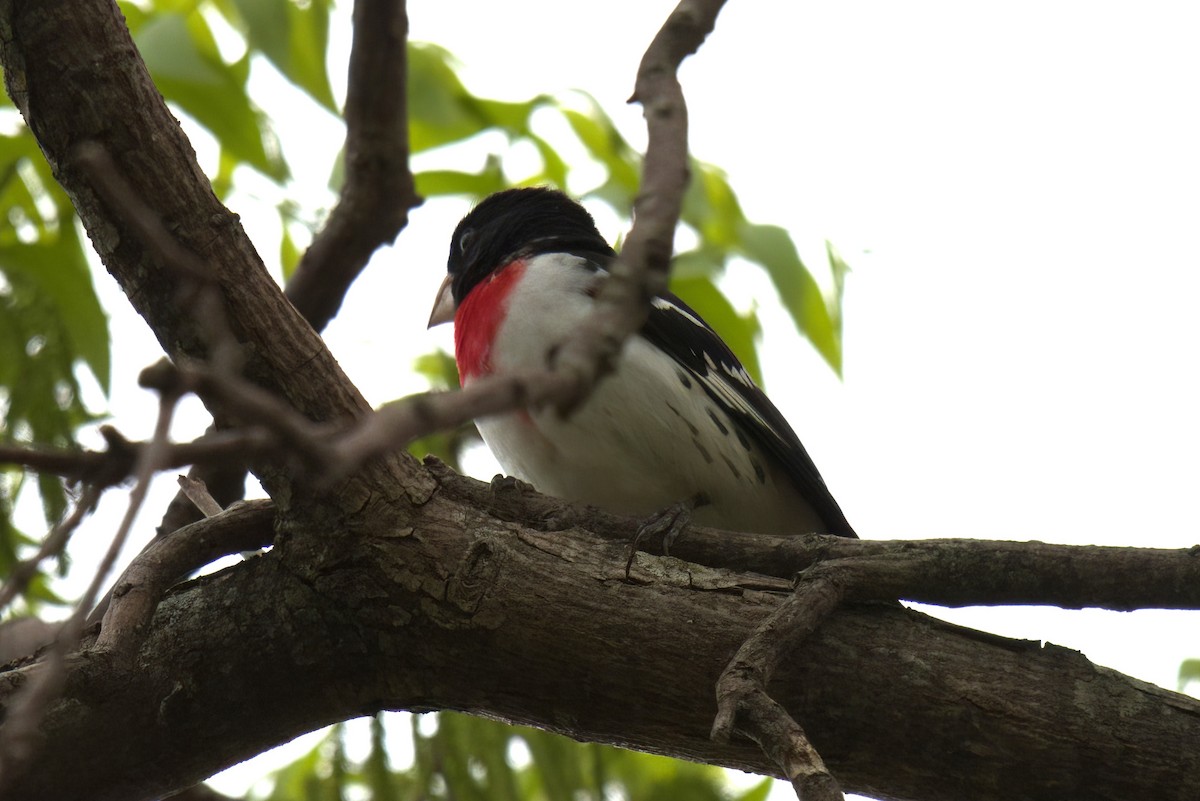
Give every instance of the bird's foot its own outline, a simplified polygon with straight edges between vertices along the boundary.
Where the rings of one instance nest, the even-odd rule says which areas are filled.
[[[490,488],[493,493],[499,495],[507,495],[512,494],[519,495],[536,491],[532,485],[518,478],[501,474],[497,474],[491,479]]]
[[[706,505],[710,501],[705,493],[698,493],[691,497],[675,503],[652,515],[641,523],[629,545],[626,569],[626,579],[629,579],[633,561],[641,545],[649,539],[661,536],[663,554],[669,556],[670,547],[689,524],[695,509]]]

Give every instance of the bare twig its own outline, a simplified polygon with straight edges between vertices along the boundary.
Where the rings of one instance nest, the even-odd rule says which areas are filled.
[[[200,364],[178,367],[164,360],[144,370],[139,378],[141,385],[163,392],[193,392],[207,402],[222,409],[223,413],[241,426],[257,426],[270,432],[277,440],[276,456],[297,455],[310,467],[322,464],[328,455],[325,441],[332,428],[314,423],[298,413],[282,399],[234,374],[214,370]]]
[[[727,742],[735,730],[753,739],[781,769],[802,801],[836,801],[843,798],[840,789],[800,726],[767,692],[766,688],[781,659],[816,628],[843,599],[844,589],[825,575],[808,581],[802,576],[796,590],[742,645],[717,682],[718,711],[711,735],[717,742]]]
[[[645,324],[651,298],[666,291],[675,232],[689,178],[686,103],[676,73],[684,58],[696,52],[713,27],[724,0],[681,0],[653,40],[639,66],[632,102],[641,103],[649,132],[640,193],[635,202],[634,222],[609,279],[598,293],[596,311],[557,354],[556,369],[576,377],[553,402],[563,413],[571,410],[584,400],[596,381],[610,370],[626,338]]]
[[[286,288],[287,298],[319,332],[337,312],[348,289],[380,245],[391,243],[407,223],[409,209],[419,204],[408,162],[406,74],[407,17],[404,0],[356,0],[353,15],[354,28],[345,112],[347,131],[344,149],[345,179],[336,208],[301,260]]]
[[[23,465],[35,471],[56,475],[102,489],[121,483],[132,475],[139,457],[150,443],[128,441],[115,429],[102,425],[101,432],[108,443],[108,449],[101,451],[15,446],[0,447],[0,463]],[[238,431],[207,433],[194,441],[183,443],[165,443],[157,469],[173,469],[198,463],[225,462],[243,455],[259,453],[278,445],[266,430],[258,427],[249,427]]]
[[[144,638],[148,624],[159,601],[168,588],[192,572],[225,555],[258,549],[270,544],[274,535],[275,506],[271,501],[259,500],[236,504],[229,509],[178,530],[169,537],[157,539],[133,561],[115,585],[96,645],[100,648],[116,651],[129,660],[134,657]]]
[[[164,395],[160,402],[159,412],[152,439],[139,455],[134,486],[131,491],[128,507],[109,548],[96,571],[96,575],[81,599],[71,620],[77,620],[81,624],[92,607],[100,590],[125,543],[134,521],[144,501],[154,474],[159,467],[159,462],[168,449],[170,424],[179,400],[177,395]]]
[[[180,475],[177,480],[182,492],[195,504],[198,510],[207,518],[213,517],[222,513],[223,508],[213,497],[209,492],[207,487],[203,481],[186,476]]]
[[[334,441],[332,455],[326,465],[326,481],[336,481],[372,459],[404,446],[430,431],[451,428],[479,417],[502,412],[523,406],[538,407],[565,395],[574,385],[575,376],[555,371],[529,371],[502,375],[487,376],[458,391],[436,391],[417,394],[386,405],[350,427],[345,434]]]
[[[43,542],[35,555],[17,564],[12,570],[8,578],[0,589],[0,609],[7,607],[17,595],[23,592],[41,564],[47,558],[61,554],[86,514],[94,508],[99,499],[102,488],[96,485],[86,485],[77,501],[71,514],[52,529]]]
[[[0,464],[18,465],[40,473],[60,476],[69,480],[96,484],[102,487],[110,486],[124,480],[132,466],[135,457],[130,453],[115,453],[111,447],[104,452],[49,448],[36,445],[0,445]]]
[[[136,482],[131,492],[128,508],[116,533],[92,580],[72,615],[63,624],[38,673],[23,688],[8,710],[0,737],[0,789],[21,771],[37,747],[36,729],[46,706],[61,693],[66,677],[66,657],[78,644],[88,612],[92,609],[97,596],[125,542],[134,520],[144,500],[158,461],[166,450],[170,425],[178,400],[178,395],[163,395],[153,438],[147,447],[139,453],[136,471]]]

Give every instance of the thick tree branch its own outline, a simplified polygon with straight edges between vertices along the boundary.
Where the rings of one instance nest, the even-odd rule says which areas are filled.
[[[753,577],[643,555],[637,585],[623,580],[624,544],[593,539],[585,530],[539,531],[542,520],[504,521],[478,511],[459,480],[446,485],[412,516],[401,506],[377,504],[340,529],[285,521],[273,552],[172,591],[161,605],[133,669],[96,652],[71,658],[67,697],[53,706],[42,728],[48,742],[15,798],[144,798],[198,781],[223,766],[320,724],[382,708],[466,710],[568,732],[575,736],[779,775],[755,746],[709,741],[715,680],[749,631],[775,611],[786,595],[739,588],[759,584]],[[780,663],[770,692],[806,731],[844,787],[886,798],[939,799],[1197,797],[1200,779],[1200,703],[1120,676],[1066,650],[970,632],[891,605],[841,608],[806,641],[802,653]],[[19,682],[25,670],[0,674],[0,703]],[[130,735],[119,742],[96,742],[92,732],[114,727]]]

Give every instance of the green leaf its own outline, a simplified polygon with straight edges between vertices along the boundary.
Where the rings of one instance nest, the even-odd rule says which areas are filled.
[[[330,3],[326,0],[312,0],[304,5],[288,0],[233,0],[245,32],[248,47],[260,52],[291,82],[306,92],[318,103],[333,113],[338,113],[326,69],[325,56],[327,50]],[[240,20],[230,20],[236,24]]]
[[[565,187],[569,168],[566,163],[548,141],[530,132],[527,137],[537,149],[543,163],[543,169],[540,175],[534,179],[536,183],[546,183],[560,187]]]
[[[561,113],[590,155],[606,167],[609,173],[609,193],[613,195],[621,194],[623,199],[614,207],[627,209],[631,207],[633,198],[640,184],[640,171],[641,157],[623,138],[613,122],[590,96],[582,95],[590,107],[585,111],[562,107]]]
[[[494,127],[512,134],[529,136],[528,119],[532,112],[549,98],[541,96],[525,102],[500,101],[478,98],[467,93],[468,103],[488,127]]]
[[[734,801],[766,801],[774,785],[774,779],[766,778],[760,782],[739,795],[734,795]]]
[[[694,228],[707,246],[724,251],[733,247],[738,243],[740,226],[745,225],[745,217],[736,198],[723,173],[715,167],[692,161],[693,179],[690,183],[684,199],[682,219]]]
[[[0,246],[0,271],[13,280],[24,280],[29,289],[48,305],[56,326],[61,326],[66,336],[65,348],[71,361],[77,356],[85,362],[105,392],[109,392],[111,372],[108,323],[95,292],[89,267],[72,216],[66,216],[65,222],[55,235],[33,244],[16,243]]]
[[[472,137],[487,127],[487,120],[480,112],[479,106],[458,79],[450,53],[439,47],[426,44],[410,44],[408,48],[408,106],[410,117],[410,149],[415,153]]]
[[[500,167],[499,160],[493,157],[489,159],[483,170],[478,173],[471,173],[449,170],[431,170],[419,173],[414,176],[417,193],[424,197],[431,197],[453,195],[466,195],[474,197],[483,197],[494,192],[507,188],[508,184]]]
[[[208,24],[198,12],[185,15],[165,12],[148,19],[134,38],[156,84],[167,100],[175,103],[210,131],[227,152],[280,183],[288,177],[288,172],[266,118],[251,102],[246,91],[248,55],[233,65],[223,63]]]
[[[414,370],[427,379],[433,389],[456,389],[459,385],[459,375],[454,357],[443,351],[438,351],[420,356],[414,362]]]
[[[295,243],[289,229],[289,217],[280,208],[281,228],[280,263],[282,275],[285,282],[291,278],[299,263],[302,253]]]
[[[788,232],[779,226],[744,223],[740,227],[736,250],[764,267],[775,286],[785,307],[801,333],[805,335],[835,372],[840,376],[842,367],[841,340],[839,330],[817,283],[800,258],[797,250]]]
[[[383,723],[383,712],[372,717],[370,725],[371,748],[362,771],[365,783],[370,790],[373,801],[388,801],[399,797],[398,783],[389,767],[386,738]]]
[[[1187,659],[1182,662],[1179,669],[1178,680],[1178,688],[1181,692],[1185,690],[1189,684],[1196,682],[1200,682],[1200,659]]]
[[[0,249],[0,269],[8,278],[8,289],[0,298],[0,349],[6,361],[0,372],[4,379],[3,394],[8,397],[0,427],[0,441],[34,442],[59,447],[74,445],[74,434],[77,427],[93,418],[82,405],[73,367],[78,357],[70,342],[67,327],[57,306],[32,279],[45,277],[25,269],[12,269],[13,261],[5,259],[18,247],[22,254],[40,254],[37,245],[23,245]],[[53,476],[39,476],[38,483],[47,523],[55,523],[61,516],[67,504],[62,482]]]
[[[468,423],[450,431],[433,433],[420,438],[411,443],[408,448],[409,452],[418,459],[432,454],[456,470],[460,469],[459,457],[466,447],[479,441],[479,434],[473,423]],[[418,357],[414,363],[414,370],[427,379],[432,389],[439,390],[457,389],[459,385],[457,366],[453,357],[441,350]]]

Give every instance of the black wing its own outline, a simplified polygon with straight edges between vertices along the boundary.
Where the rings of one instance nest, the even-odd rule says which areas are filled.
[[[783,466],[802,496],[814,509],[826,526],[826,533],[850,537],[856,535],[791,426],[763,392],[756,386],[739,361],[723,341],[701,317],[676,296],[667,294],[655,298],[648,319],[640,332],[646,339],[670,355],[693,374],[709,396]]]

